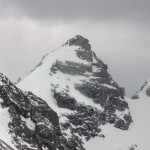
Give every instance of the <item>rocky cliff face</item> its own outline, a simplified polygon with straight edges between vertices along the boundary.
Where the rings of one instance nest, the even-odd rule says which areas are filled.
[[[63,61],[57,60],[55,61],[50,69],[54,76],[59,71],[63,73],[63,74],[67,74],[75,76],[83,76],[84,80],[80,80],[80,83],[74,83],[73,88],[78,91],[83,95],[91,99],[91,100],[95,104],[99,105],[102,109],[101,111],[98,111],[98,116],[95,117],[100,118],[99,123],[98,122],[96,131],[98,128],[98,124],[105,123],[109,122],[110,123],[114,123],[114,126],[121,129],[126,130],[129,126],[131,122],[131,118],[130,114],[128,110],[128,105],[124,98],[122,90],[117,84],[118,83],[114,82],[110,75],[107,71],[107,65],[106,65],[99,59],[97,57],[93,51],[92,52],[91,47],[87,39],[84,38],[80,36],[73,37],[75,38],[69,40],[65,45],[69,45],[70,46],[74,45],[79,47],[74,51],[79,59],[86,61],[86,65],[85,63],[76,62],[72,60],[73,61]],[[67,92],[67,90],[57,90],[57,86],[55,83],[54,88],[52,91],[59,107],[68,108],[66,109],[76,110],[77,112],[78,113],[73,116],[77,116],[77,114],[83,113],[88,114],[85,110],[82,112],[82,104],[78,103],[76,99],[69,95],[69,87]],[[89,108],[91,112],[91,119],[94,114],[97,114],[97,110],[93,108]],[[85,118],[80,117],[76,117],[82,120]],[[117,112],[120,112],[121,115],[117,115],[116,111]]]
[[[116,128],[122,130],[128,130],[132,119],[129,110],[128,104],[124,98],[124,92],[112,78],[110,74],[107,71],[108,67],[100,60],[92,50],[88,40],[81,36],[78,35],[69,40],[60,48],[45,55],[40,63],[23,81],[19,82],[16,86],[7,79],[4,75],[0,74],[0,88],[1,112],[5,112],[9,119],[7,120],[3,120],[7,126],[6,133],[9,137],[7,144],[11,146],[15,150],[56,150],[84,150],[84,143],[95,137],[105,138],[101,127],[107,124],[111,124]]]

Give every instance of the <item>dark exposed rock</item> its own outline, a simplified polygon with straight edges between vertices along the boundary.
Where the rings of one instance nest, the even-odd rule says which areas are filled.
[[[131,146],[130,145],[129,150],[136,150],[137,147],[139,147],[135,144]]]
[[[101,131],[99,127],[102,123],[103,122],[105,122],[104,117],[103,118],[102,113],[97,110],[92,110],[94,109],[90,106],[87,107],[82,105],[80,105],[76,107],[77,113],[69,115],[67,115],[67,118],[71,121],[67,123],[70,123],[74,125],[74,127],[73,128],[70,124],[70,128],[73,132],[74,133],[78,133],[81,137],[81,135],[87,137],[91,137],[89,138],[97,136],[100,132]]]
[[[130,98],[132,99],[139,99],[139,95],[137,95],[137,93]]]
[[[146,90],[146,94],[150,97],[150,88],[149,86]]]
[[[116,127],[123,130],[127,130],[128,129],[130,124],[132,121],[131,115],[129,113],[128,115],[124,115],[124,117],[125,121],[124,121],[121,119],[117,118],[115,123],[115,127]]]
[[[81,49],[77,49],[79,50],[76,50],[77,54],[78,57],[83,60],[88,60],[86,61],[92,62],[93,61],[93,57],[92,56],[93,53],[90,49],[89,51]]]
[[[60,61],[56,61],[51,68],[51,71],[54,73],[56,73],[58,70],[64,73],[72,75],[84,75],[85,72],[91,72],[92,69],[91,66],[85,65],[80,63],[76,63],[69,61],[67,61],[64,63]]]
[[[70,96],[66,93],[57,93],[55,90],[54,94],[55,95],[53,95],[57,102],[58,107],[65,108],[72,110],[75,110],[76,106],[76,102],[74,98],[68,97]]]
[[[147,85],[148,83],[147,80],[141,88],[140,91],[142,91]]]
[[[121,90],[124,96],[125,96],[125,88],[124,87],[120,87]]]
[[[69,46],[76,45],[74,46],[79,46],[83,49],[87,50],[91,50],[91,45],[89,43],[88,39],[85,38],[79,35],[78,35],[73,38],[67,41],[65,44],[66,46],[68,44]]]
[[[125,130],[125,126],[126,126],[124,121],[120,119],[117,119],[115,123],[115,127],[119,128],[120,129]]]

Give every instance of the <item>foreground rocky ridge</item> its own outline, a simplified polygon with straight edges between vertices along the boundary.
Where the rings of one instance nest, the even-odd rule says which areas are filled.
[[[8,134],[10,134],[12,139],[12,143],[16,146],[17,149],[22,150],[30,150],[35,149],[33,150],[51,149],[62,148],[65,146],[61,145],[61,140],[63,140],[63,138],[60,130],[58,117],[56,113],[47,105],[47,103],[40,98],[36,96],[32,93],[30,92],[26,92],[24,93],[19,89],[11,82],[4,75],[0,74],[0,89],[1,109],[5,109],[7,108],[9,116],[11,121],[7,124],[9,129]],[[6,145],[2,140],[0,145]],[[6,146],[6,150],[7,149],[8,149],[9,146]],[[6,120],[1,120],[1,122],[5,121]]]

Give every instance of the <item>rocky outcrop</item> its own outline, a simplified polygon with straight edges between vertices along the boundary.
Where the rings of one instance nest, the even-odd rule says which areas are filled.
[[[139,95],[136,93],[130,98],[133,99],[139,99]]]
[[[77,103],[75,99],[70,96],[66,93],[62,92],[61,93],[59,92],[54,91],[54,95],[53,95],[57,102],[58,107],[62,108],[66,108],[70,110],[75,110],[76,108]]]
[[[9,131],[14,141],[16,147],[20,150],[24,149],[26,150],[30,150],[34,149],[41,150],[44,148],[53,149],[59,148],[61,145],[61,132],[60,130],[58,117],[56,113],[48,106],[46,102],[41,99],[33,94],[34,93],[28,92],[24,93],[10,82],[6,77],[1,74],[0,75],[1,84],[0,87],[0,97],[3,101],[1,104],[3,108],[9,107],[8,112],[9,113],[12,120],[8,125],[10,131]],[[30,128],[28,127],[31,126]]]
[[[90,49],[91,51],[91,45],[89,44],[89,40],[79,35],[78,35],[73,38],[68,40],[65,44],[66,45],[72,46],[73,45],[81,47],[81,49],[89,51]]]
[[[56,73],[58,70],[64,73],[72,75],[84,75],[84,73],[89,72],[93,71],[92,70],[91,66],[82,64],[81,63],[77,63],[69,61],[65,61],[65,63],[64,63],[60,61],[56,61],[51,68],[51,71],[54,73]]]

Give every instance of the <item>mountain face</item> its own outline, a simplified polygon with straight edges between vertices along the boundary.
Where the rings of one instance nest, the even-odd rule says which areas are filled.
[[[84,143],[92,138],[97,137],[105,137],[101,132],[101,125],[104,125],[108,123],[121,130],[128,130],[129,126],[132,121],[128,105],[124,98],[124,94],[122,90],[112,78],[107,71],[107,66],[101,60],[97,58],[96,54],[91,50],[91,46],[88,40],[83,37],[79,35],[69,40],[59,48],[55,50],[44,56],[42,60],[32,72],[21,82],[17,86],[24,91],[30,91],[45,101],[46,101],[50,108],[52,108],[57,114],[59,119],[60,129],[62,134],[66,140],[64,143],[70,149],[84,149]]]
[[[88,40],[81,36],[78,35],[69,40],[59,48],[45,55],[42,60],[30,73],[27,77],[15,85],[6,77],[0,73],[0,150],[8,149],[9,150],[95,150],[99,149],[108,150],[149,150],[150,146],[148,140],[150,136],[148,129],[150,125],[148,121],[146,125],[141,121],[144,115],[144,120],[146,120],[150,114],[149,110],[143,110],[139,115],[139,111],[141,108],[148,108],[150,104],[149,98],[146,94],[147,100],[141,101],[146,98],[142,96],[138,101],[128,99],[124,96],[124,92],[112,78],[107,70],[108,68],[96,55],[92,50]]]

